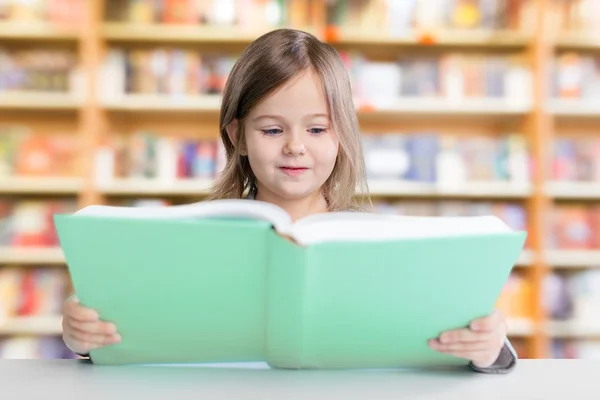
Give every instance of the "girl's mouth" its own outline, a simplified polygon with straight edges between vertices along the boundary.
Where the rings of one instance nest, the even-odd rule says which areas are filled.
[[[305,172],[308,168],[300,167],[289,167],[283,166],[285,167],[279,167],[280,170],[286,174],[292,176],[296,176],[300,175]]]

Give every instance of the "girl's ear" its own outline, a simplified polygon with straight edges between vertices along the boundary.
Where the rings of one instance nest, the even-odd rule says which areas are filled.
[[[236,146],[237,148],[240,131],[239,133],[239,120],[235,119],[229,123],[226,127],[226,129],[229,139],[234,146],[235,148]],[[240,143],[240,147],[238,150],[241,155],[247,155],[244,153],[246,153],[245,149],[242,143]]]

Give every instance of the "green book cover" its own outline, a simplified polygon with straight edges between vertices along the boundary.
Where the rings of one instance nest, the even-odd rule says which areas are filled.
[[[98,310],[102,319],[115,322],[123,342],[90,352],[95,364],[204,363],[262,361],[275,368],[379,368],[468,363],[464,360],[434,352],[426,342],[445,330],[466,326],[471,320],[490,313],[522,249],[526,232],[513,232],[496,217],[400,217],[361,213],[332,213],[308,217],[293,224],[283,210],[269,204],[247,200],[227,200],[156,209],[92,206],[72,215],[55,215],[55,223],[76,293],[82,304]]]

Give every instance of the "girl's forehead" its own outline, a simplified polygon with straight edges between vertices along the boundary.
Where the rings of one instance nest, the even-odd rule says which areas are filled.
[[[266,97],[255,106],[255,110],[261,111],[287,109],[293,108],[289,112],[295,109],[305,111],[311,113],[326,113],[328,101],[320,81],[316,75],[312,74],[303,74],[293,78],[274,91],[273,93]]]

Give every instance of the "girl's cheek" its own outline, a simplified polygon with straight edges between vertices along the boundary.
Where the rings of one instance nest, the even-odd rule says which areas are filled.
[[[318,162],[323,165],[331,165],[335,164],[335,163],[338,153],[337,147],[330,145],[325,148],[321,148],[317,156]]]
[[[337,141],[333,139],[329,142],[328,142],[326,146],[322,146],[324,154],[324,156],[330,159],[334,159],[337,157],[339,150],[339,145]]]
[[[326,157],[336,157],[338,152],[339,146],[339,142],[334,134],[331,134],[324,137],[317,138],[313,144],[313,146],[317,152]]]

